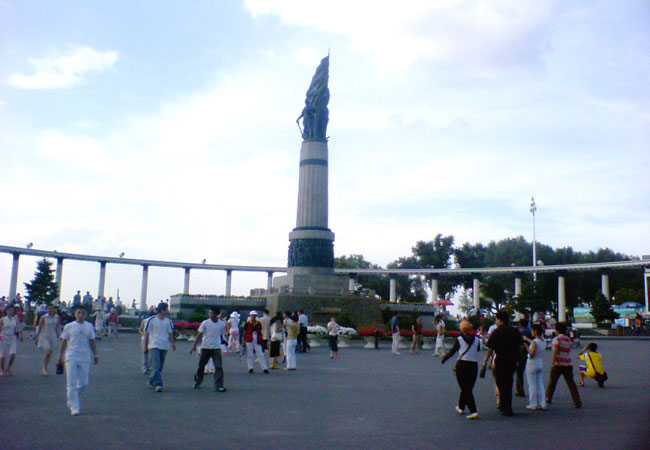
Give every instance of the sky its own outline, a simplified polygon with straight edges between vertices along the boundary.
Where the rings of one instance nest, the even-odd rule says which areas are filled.
[[[448,0],[395,2],[389,1],[198,0],[190,2],[155,0],[101,2],[38,0],[1,0],[0,15],[0,244],[85,254],[174,261],[286,267],[289,231],[295,226],[301,138],[296,124],[311,78],[320,60],[330,52],[329,226],[336,234],[335,255],[363,254],[366,259],[382,266],[408,254],[417,240],[431,240],[439,233],[454,236],[458,245],[522,236],[532,242],[531,196],[536,197],[536,240],[552,246],[587,251],[606,247],[630,255],[650,255],[650,4],[645,1],[541,2]],[[108,265],[105,295],[139,300],[141,271],[138,266]],[[76,290],[97,292],[99,264],[65,261],[62,298],[69,300]],[[149,275],[149,304],[183,291],[183,270],[152,268]],[[191,294],[223,294],[224,272],[192,271]],[[233,273],[232,294],[247,295],[252,287],[266,287],[266,274]],[[8,293],[12,256],[0,253],[0,296]],[[20,258],[19,293],[33,276],[37,258]]]

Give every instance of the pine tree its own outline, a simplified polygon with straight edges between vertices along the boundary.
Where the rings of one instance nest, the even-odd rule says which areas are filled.
[[[596,294],[595,298],[591,304],[592,308],[590,311],[596,322],[597,323],[601,323],[606,320],[612,321],[620,316],[614,311],[612,305],[603,294],[600,290]]]
[[[58,286],[54,279],[54,272],[52,269],[52,263],[44,258],[37,263],[37,269],[34,278],[31,283],[24,283],[27,291],[27,300],[38,303],[51,304],[58,296]]]

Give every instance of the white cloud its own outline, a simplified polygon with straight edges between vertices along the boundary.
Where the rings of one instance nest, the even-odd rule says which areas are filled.
[[[546,43],[544,37],[545,28],[550,22],[555,1],[529,3],[515,0],[492,1],[454,0],[432,1],[428,0],[410,1],[406,5],[392,1],[361,0],[352,2],[345,0],[333,0],[326,2],[306,2],[302,0],[246,0],[245,5],[254,17],[265,15],[275,15],[288,24],[310,27],[347,36],[353,50],[371,55],[376,64],[386,69],[405,67],[420,59],[426,60],[459,62],[493,69],[498,66],[516,64],[538,64]]]
[[[316,67],[319,63],[321,57],[315,49],[306,47],[300,47],[294,52],[294,56],[297,61],[303,64],[310,66]]]
[[[118,51],[107,51],[103,52],[95,50],[87,46],[75,48],[67,54],[42,58],[30,58],[29,62],[36,73],[29,75],[15,73],[9,76],[8,83],[15,87],[23,89],[47,89],[70,88],[84,82],[86,73],[100,72],[111,68],[118,58]]]

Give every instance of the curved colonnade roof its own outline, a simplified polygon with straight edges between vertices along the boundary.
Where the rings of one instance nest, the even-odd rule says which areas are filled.
[[[574,264],[509,267],[439,269],[379,269],[339,268],[335,269],[336,274],[375,275],[429,275],[448,276],[494,274],[537,273],[549,272],[606,270],[643,268],[650,269],[650,259],[639,260]],[[138,259],[78,254],[8,246],[0,246],[0,253],[6,253],[60,259],[66,259],[104,263],[192,269],[233,271],[264,272],[287,272],[287,267],[228,265]]]

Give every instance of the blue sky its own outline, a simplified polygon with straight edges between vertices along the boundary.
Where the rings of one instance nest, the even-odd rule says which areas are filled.
[[[459,242],[483,242],[521,235],[532,240],[530,196],[537,198],[537,238],[546,244],[586,251],[604,247],[635,255],[650,254],[650,151],[650,59],[650,7],[647,2],[596,1],[587,3],[502,1],[322,2],[277,0],[92,2],[0,1],[0,209],[0,243],[21,246],[33,241],[36,248],[113,256],[123,251],[129,257],[230,264],[285,265],[289,232],[295,224],[300,137],[295,123],[318,61],[330,51],[330,226],[336,234],[336,255],[360,253],[381,266],[407,254],[417,240],[430,240],[438,233],[453,234]],[[141,272],[136,268],[108,266],[107,295],[138,298]],[[97,291],[98,266],[69,262],[64,272],[64,297],[78,289]],[[182,271],[151,270],[150,302],[182,290]],[[224,274],[192,272],[192,293],[223,292]],[[234,274],[233,291],[239,295],[266,284],[265,275]],[[8,290],[11,256],[0,256],[0,293]],[[36,261],[21,259],[20,283],[30,280]]]

